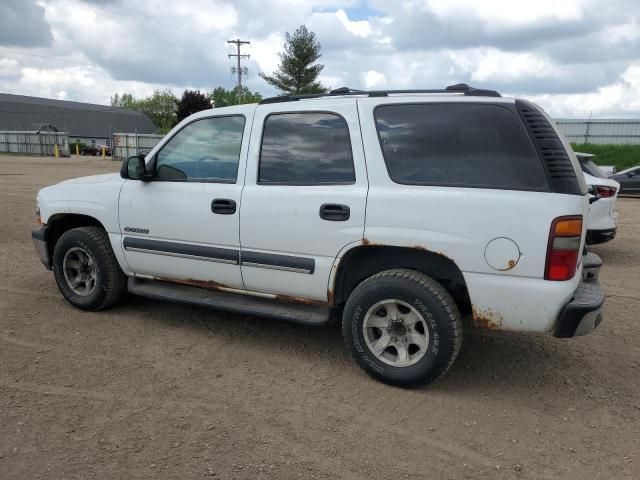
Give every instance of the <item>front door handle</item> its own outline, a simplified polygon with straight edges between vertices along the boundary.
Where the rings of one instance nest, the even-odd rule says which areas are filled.
[[[330,221],[347,221],[350,217],[350,210],[349,206],[340,204],[336,204],[326,203],[328,204],[323,204],[320,208],[319,214],[322,219]]]
[[[211,204],[211,209],[213,213],[225,215],[230,215],[236,213],[236,201],[229,199],[214,199]]]

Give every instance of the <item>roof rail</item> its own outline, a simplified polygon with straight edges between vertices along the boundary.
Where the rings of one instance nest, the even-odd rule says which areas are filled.
[[[476,96],[501,97],[500,93],[494,90],[480,89],[475,88],[463,83],[448,86],[444,89],[421,89],[399,90],[378,90],[370,91],[351,89],[347,87],[343,87],[332,90],[327,93],[289,95],[277,96],[264,99],[258,104],[266,104],[295,101],[307,99],[333,97],[364,95],[371,97],[384,97],[393,94],[431,94],[444,93],[449,94],[453,93],[468,96]]]

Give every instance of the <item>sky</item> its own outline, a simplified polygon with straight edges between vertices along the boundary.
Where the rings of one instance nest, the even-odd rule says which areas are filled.
[[[207,91],[219,86],[232,88],[235,84],[227,39],[238,38],[252,42],[242,51],[251,57],[242,63],[250,69],[244,83],[267,97],[278,93],[258,76],[259,72],[271,73],[277,68],[285,34],[304,24],[315,33],[322,46],[323,71],[319,80],[326,86],[374,89],[438,88],[462,82],[473,86],[498,90],[504,95],[532,99],[555,117],[599,118],[640,117],[640,0],[395,0],[246,0],[176,0],[1,0],[0,5],[0,92],[108,104],[114,92],[128,92],[142,98],[157,89],[169,88],[179,97],[185,88]]]

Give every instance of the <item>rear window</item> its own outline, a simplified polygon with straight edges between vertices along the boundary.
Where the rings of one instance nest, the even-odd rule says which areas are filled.
[[[608,178],[607,174],[601,169],[591,160],[580,160],[580,164],[582,171],[588,174],[598,178]]]
[[[518,117],[507,108],[498,105],[478,104],[429,103],[425,104],[397,104],[377,107],[374,114],[382,150],[390,177],[396,183],[409,184],[528,190],[548,190],[548,183],[541,163]]]

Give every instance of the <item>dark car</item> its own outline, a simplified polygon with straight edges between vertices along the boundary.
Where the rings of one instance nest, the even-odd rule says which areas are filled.
[[[620,194],[635,195],[640,195],[640,166],[636,166],[616,173],[609,176],[609,178],[617,181],[620,185]]]
[[[111,149],[109,146],[96,144],[96,145],[87,146],[80,148],[80,155],[98,156],[102,156],[102,150],[104,147],[106,156],[111,156]]]

